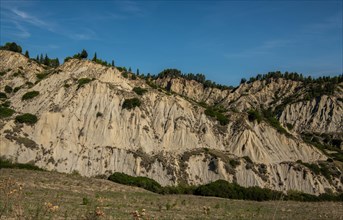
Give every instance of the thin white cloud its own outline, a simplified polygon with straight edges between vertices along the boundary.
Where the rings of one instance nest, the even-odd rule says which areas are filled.
[[[43,26],[47,26],[46,22],[42,21],[44,20],[38,19],[38,18],[28,14],[28,13],[25,12],[18,9],[11,9],[11,11],[21,19],[23,20],[21,21],[27,22],[34,25],[39,27]]]
[[[238,52],[234,53],[224,54],[224,58],[225,57],[229,59],[234,58],[245,58],[257,56],[262,55],[270,54],[272,53],[274,49],[276,49],[288,46],[293,42],[291,40],[275,39],[276,40],[271,40],[263,42],[261,45]]]

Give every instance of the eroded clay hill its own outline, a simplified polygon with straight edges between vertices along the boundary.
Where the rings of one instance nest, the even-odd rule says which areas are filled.
[[[299,82],[284,79],[262,80],[243,84],[234,90],[213,88],[206,88],[196,81],[177,78],[142,79],[129,73],[128,77],[114,67],[108,67],[86,60],[72,59],[55,69],[49,69],[17,53],[0,50],[0,89],[4,94],[1,99],[2,109],[13,109],[15,113],[0,117],[0,157],[17,162],[35,164],[46,169],[69,173],[76,171],[85,176],[108,175],[114,172],[122,172],[132,175],[147,176],[156,180],[163,185],[172,185],[180,183],[201,184],[223,179],[245,186],[257,186],[280,190],[298,190],[313,194],[342,191],[343,177],[341,173],[342,164],[339,160],[342,148],[343,119],[342,84],[338,85],[334,94],[305,101],[302,96],[306,96],[306,87]],[[251,109],[278,111],[278,125],[268,120],[255,120],[250,117]],[[14,118],[27,112],[38,117],[36,123],[21,123]],[[325,140],[333,146],[329,150],[320,148]],[[33,97],[23,98],[26,93],[38,91]],[[218,118],[217,114],[225,118],[225,124]],[[137,93],[137,87],[144,92]],[[320,170],[313,169],[313,165]]]

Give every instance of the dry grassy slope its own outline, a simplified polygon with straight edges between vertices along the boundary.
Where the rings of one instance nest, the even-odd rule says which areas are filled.
[[[1,156],[23,163],[32,162],[47,169],[70,173],[76,171],[85,176],[108,175],[114,172],[124,172],[131,175],[142,175],[155,179],[163,185],[167,185],[185,182],[196,184],[206,183],[219,179],[234,181],[244,186],[258,186],[281,190],[293,189],[316,194],[329,190],[334,191],[341,190],[342,184],[338,176],[330,182],[322,176],[316,175],[303,166],[291,162],[299,160],[312,163],[321,160],[326,160],[326,156],[312,146],[306,144],[296,135],[289,137],[279,133],[265,122],[259,124],[248,122],[246,113],[229,112],[229,124],[223,127],[216,121],[206,116],[202,107],[178,95],[169,95],[162,91],[151,89],[142,79],[132,80],[124,78],[116,68],[103,66],[89,61],[72,59],[55,70],[45,79],[38,81],[34,78],[38,70],[43,71],[42,67],[21,55],[6,51],[1,51],[0,70],[13,69],[1,77],[1,90],[8,84],[12,86],[19,86],[16,82],[24,83],[28,80],[38,83],[26,86],[10,96],[11,106],[18,114],[28,112],[39,116],[39,121],[34,126],[20,125],[14,122],[15,115],[10,118],[1,119],[0,152]],[[227,106],[234,105],[238,109],[244,109],[252,103],[250,99],[267,103],[271,94],[279,90],[276,86],[285,85],[284,93],[291,91],[297,86],[283,81],[269,84],[264,87],[255,83],[241,86],[234,93],[215,96],[220,97],[227,96]],[[123,100],[134,97],[141,98],[142,106],[131,110],[122,109]],[[27,92],[34,90],[39,91],[40,95],[31,100],[22,101],[21,97]],[[147,88],[148,92],[140,97],[131,91],[136,86]],[[93,78],[94,80],[78,89],[77,80],[81,78]],[[230,165],[229,158],[241,162],[236,168]],[[12,76],[19,68],[23,69],[23,75]],[[255,164],[248,163],[242,156],[249,156]],[[248,95],[240,94],[241,91],[254,91]],[[266,165],[262,170],[261,163]]]
[[[84,177],[78,175],[49,172],[9,169],[0,169],[0,219],[88,219],[96,217],[96,212],[101,215],[101,219],[133,219],[131,212],[145,210],[146,216],[150,219],[274,219],[341,219],[343,215],[343,204],[338,202],[324,202],[312,203],[308,202],[278,201],[261,202],[232,200],[219,198],[182,195],[159,195],[138,188],[126,186],[104,180]],[[208,213],[204,213],[204,206],[210,208]],[[4,209],[4,205],[9,205]]]

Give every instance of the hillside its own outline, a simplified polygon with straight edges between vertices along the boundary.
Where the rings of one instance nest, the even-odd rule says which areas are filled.
[[[342,215],[342,203],[328,202],[307,202],[279,201],[261,202],[233,200],[210,197],[204,197],[185,195],[159,195],[137,188],[117,184],[105,180],[83,177],[76,174],[64,174],[53,172],[7,169],[0,169],[0,219],[16,219],[24,217],[28,219],[133,219],[133,212],[137,211],[142,215],[142,209],[146,209],[144,219],[260,219],[314,219],[340,219]]]
[[[202,83],[181,77],[160,77],[148,79],[119,71],[118,68],[106,66],[87,60],[71,59],[56,68],[47,67],[14,52],[0,50],[0,89],[3,93],[2,98],[2,114],[0,124],[0,156],[21,163],[32,163],[45,169],[68,173],[77,172],[84,176],[110,175],[114,172],[123,172],[133,176],[145,176],[154,179],[163,185],[188,184],[203,184],[223,179],[245,186],[259,186],[282,191],[295,190],[313,194],[328,192],[341,192],[343,188],[342,162],[343,134],[343,83],[338,81],[330,93],[322,92],[314,97],[311,89],[317,85],[281,78],[262,79],[242,84],[235,89],[227,88],[206,87]],[[32,116],[16,117],[29,112]]]

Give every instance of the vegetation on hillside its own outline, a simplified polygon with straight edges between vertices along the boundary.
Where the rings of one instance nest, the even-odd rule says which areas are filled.
[[[22,53],[22,47],[14,42],[7,42],[5,45],[0,47],[1,50],[6,50],[15,52],[20,53]]]
[[[39,95],[39,91],[31,91],[26,93],[22,96],[22,100],[26,100],[31,99]]]
[[[19,123],[24,123],[30,125],[31,125],[35,124],[38,120],[37,116],[34,115],[29,113],[27,113],[20,115],[16,116],[15,121]]]
[[[322,194],[318,196],[293,191],[286,195],[281,192],[265,188],[261,188],[256,186],[252,187],[243,187],[235,183],[230,183],[224,180],[218,180],[208,184],[196,186],[182,185],[170,187],[171,186],[163,187],[158,183],[156,181],[146,177],[135,177],[122,173],[115,172],[107,178],[114,182],[127,185],[140,187],[153,192],[163,194],[191,194],[201,196],[212,196],[233,199],[252,200],[257,201],[278,200],[282,198],[286,200],[305,201],[343,201],[343,193],[335,195],[333,194]]]
[[[125,99],[122,107],[124,109],[128,109],[128,110],[132,109],[136,107],[139,107],[141,105],[141,101],[137,98],[133,98],[129,99]]]

